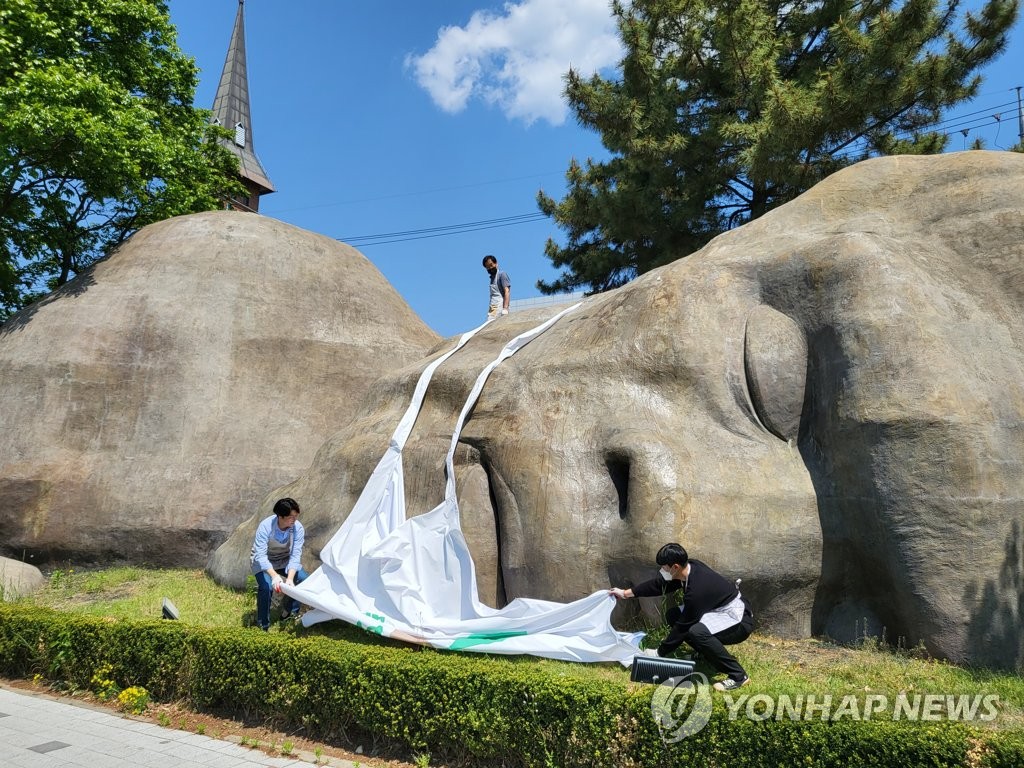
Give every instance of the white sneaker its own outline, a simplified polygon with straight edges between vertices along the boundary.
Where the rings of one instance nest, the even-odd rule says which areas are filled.
[[[738,680],[734,678],[729,677],[722,681],[714,683],[713,687],[719,691],[732,691],[744,686],[750,682],[749,676],[744,675],[744,678]]]

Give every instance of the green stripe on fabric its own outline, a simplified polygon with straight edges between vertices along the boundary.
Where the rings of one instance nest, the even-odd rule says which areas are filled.
[[[451,650],[461,650],[470,647],[499,641],[507,638],[527,635],[527,631],[509,631],[507,632],[481,633],[470,634],[464,637],[457,638],[450,647]]]

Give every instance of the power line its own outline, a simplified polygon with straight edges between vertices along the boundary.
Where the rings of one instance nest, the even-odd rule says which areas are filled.
[[[974,111],[950,116],[938,121],[921,126],[915,129],[908,129],[894,132],[893,136],[897,138],[910,138],[916,133],[935,132],[948,137],[966,130],[969,132],[987,125],[997,125],[1000,121],[999,115],[1013,109],[1015,105],[1013,101],[1007,101],[988,106]],[[861,143],[853,145],[846,150],[835,153],[835,157],[846,158],[863,152],[863,139]]]
[[[522,214],[459,224],[392,232],[373,235],[354,236],[347,238],[343,238],[347,242],[351,240],[360,240],[382,238],[435,232],[441,230],[474,226],[482,224],[490,224],[509,221],[519,219],[532,218],[540,215],[536,212],[531,213]]]
[[[986,115],[990,116],[993,110],[1005,109],[1013,105],[1013,101],[1008,101],[971,112],[966,113],[954,116],[950,116],[924,127],[931,128],[938,128],[942,127],[947,123],[957,122],[967,118],[982,115]]]
[[[457,224],[376,234],[335,238],[352,246],[364,247],[434,238],[536,222],[548,218],[541,211]],[[994,120],[998,125],[1002,111],[1009,111],[1018,106],[1014,101],[1000,103],[970,112],[954,115],[916,129],[895,132],[894,136],[906,138],[917,132],[933,131],[948,137],[956,133],[963,134],[966,141],[967,132],[988,125]],[[532,175],[475,184],[456,186],[435,190],[429,192],[449,191],[530,178],[548,174],[530,174]],[[859,152],[856,146],[851,146],[846,150],[835,154],[839,157],[848,157]],[[409,192],[369,200],[414,196],[428,192]],[[308,208],[327,207],[343,203],[330,203]],[[290,210],[306,210],[306,208]]]
[[[358,203],[382,201],[410,197],[489,186],[511,182],[545,177],[555,175],[564,175],[564,170],[554,172],[536,173],[527,175],[494,180],[432,189],[412,191],[372,197],[346,200],[285,209],[269,209],[265,212],[274,215],[285,213],[331,207]]]
[[[475,188],[549,176],[564,175],[564,171],[544,172],[474,183],[423,190],[419,190],[365,198],[358,198],[283,209],[267,208],[264,213],[272,215],[361,203],[382,201]],[[991,116],[992,110],[1007,109],[1014,107],[1014,102],[1007,102],[976,111],[946,118],[922,128],[933,128],[941,126],[948,122],[959,120],[975,115],[987,114]],[[847,157],[852,151],[840,154]],[[912,133],[908,131],[903,133],[908,137]],[[957,132],[961,126],[957,126]]]
[[[370,235],[335,238],[350,245],[362,247],[433,238],[534,222],[547,218],[545,214],[538,212],[529,213],[464,223]]]

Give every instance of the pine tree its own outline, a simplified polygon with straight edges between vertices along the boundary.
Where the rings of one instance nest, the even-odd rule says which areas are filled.
[[[1002,52],[1018,11],[1018,0],[990,0],[975,13],[959,14],[959,0],[633,0],[630,4],[612,3],[625,51],[618,78],[583,78],[570,70],[565,91],[580,124],[599,132],[611,159],[569,164],[567,196],[559,202],[540,191],[537,205],[566,232],[564,247],[549,239],[545,254],[562,272],[558,280],[537,284],[546,294],[585,287],[593,293],[615,287],[644,272],[693,252],[719,233],[745,223],[790,200],[840,168],[874,155],[935,153],[943,150],[947,137],[932,129],[946,109],[976,95],[981,80],[976,71]]]

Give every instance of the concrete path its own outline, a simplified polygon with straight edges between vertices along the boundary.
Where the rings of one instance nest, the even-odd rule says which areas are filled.
[[[315,764],[313,755],[301,753],[288,757],[271,757],[262,752],[230,742],[120,716],[104,708],[51,696],[0,686],[0,766],[7,768],[246,768],[258,766],[268,768],[299,768]],[[319,764],[341,768],[355,768],[356,763],[323,757]]]

